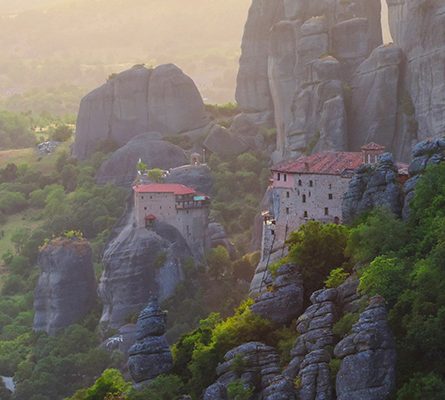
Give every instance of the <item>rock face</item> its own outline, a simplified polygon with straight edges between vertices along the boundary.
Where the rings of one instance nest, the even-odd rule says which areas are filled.
[[[151,299],[147,307],[140,314],[137,322],[136,333],[136,343],[130,348],[129,353],[128,366],[132,378],[135,383],[141,383],[149,381],[162,374],[168,373],[173,367],[173,358],[167,341],[164,335],[166,331],[166,313],[161,311],[158,303],[156,299]]]
[[[199,192],[211,195],[213,191],[213,180],[212,173],[210,169],[207,165],[185,165],[178,167],[171,170],[165,180],[165,183],[178,183],[193,188]]]
[[[445,138],[434,140],[428,140],[420,142],[413,148],[412,155],[413,158],[409,168],[410,178],[404,185],[404,195],[403,214],[403,218],[406,219],[409,217],[410,209],[410,203],[414,197],[416,184],[428,166],[440,164],[441,162],[445,161]]]
[[[403,186],[398,177],[398,169],[394,162],[391,154],[386,153],[379,157],[379,162],[374,166],[368,165],[364,165],[358,169],[350,183],[348,191],[344,197],[342,206],[343,216],[343,220],[347,223],[351,223],[356,217],[377,207],[383,207],[388,209],[398,216],[401,216],[403,204]]]
[[[58,331],[78,322],[90,312],[96,302],[96,287],[91,248],[87,241],[78,239],[55,239],[47,245],[40,253],[38,262],[41,272],[35,292],[34,307],[35,313],[33,326],[35,331],[43,331],[50,335],[55,335]]]
[[[303,297],[304,291],[302,278],[300,270],[296,265],[290,264],[285,264],[278,269],[275,278],[268,277],[263,287],[268,289],[255,299],[255,303],[251,306],[251,310],[256,314],[277,324],[284,325],[289,324],[300,315],[303,309]]]
[[[125,145],[113,153],[101,166],[96,177],[97,184],[105,184],[110,183],[121,186],[130,187],[137,175],[137,164],[140,158],[149,168],[171,169],[186,164],[187,160],[184,151],[179,147],[168,142],[159,139],[159,134],[153,133],[148,133],[139,135],[132,139]]]
[[[380,16],[380,0],[356,0],[351,2],[323,0],[275,1],[253,0],[244,34],[237,89],[237,100],[244,114],[273,114],[277,131],[277,151],[274,156],[275,161],[315,150],[335,149],[344,150],[348,148],[350,137],[347,104],[348,93],[346,89],[351,86],[351,77],[359,65],[364,62],[374,49],[382,43]]]
[[[399,108],[398,100],[401,96],[399,92],[401,79],[401,72],[400,68],[403,58],[402,50],[397,45],[384,45],[375,49],[367,60],[362,63],[355,72],[351,85],[352,91],[350,125],[350,131],[354,133],[350,138],[350,148],[358,151],[363,144],[373,142],[378,143],[389,149],[393,148],[393,140],[397,136]]]
[[[205,140],[203,144],[207,149],[216,154],[223,157],[227,157],[236,156],[246,151],[250,147],[239,138],[231,133],[229,130],[224,127],[218,125],[214,125],[210,132],[208,136]]]
[[[112,140],[120,146],[124,145],[136,136],[146,132],[159,132],[166,136],[195,130],[204,126],[208,123],[202,99],[193,81],[177,67],[171,64],[158,66],[154,69],[148,69],[142,66],[136,66],[109,79],[106,84],[92,92],[82,99],[77,122],[76,137],[73,149],[73,155],[79,159],[84,159],[94,152],[100,142],[106,140]]]
[[[173,294],[177,285],[183,278],[182,264],[193,256],[190,250],[181,234],[172,226],[158,222],[152,230],[133,228],[134,214],[130,212],[124,225],[120,232],[108,244],[103,255],[104,270],[99,287],[99,294],[104,307],[101,319],[102,328],[119,328],[127,323],[132,314],[140,312],[151,296],[155,295],[162,301]]]
[[[376,297],[371,300],[367,309],[361,314],[358,322],[353,326],[352,333],[336,345],[334,353],[336,357],[342,359],[340,370],[337,375],[337,400],[379,400],[388,398],[395,387],[395,373],[396,355],[395,346],[392,334],[388,326],[385,302],[381,297]]]
[[[382,207],[388,209],[398,216],[402,216],[405,220],[409,217],[410,203],[414,196],[416,184],[428,166],[438,164],[445,161],[445,138],[422,141],[413,147],[412,154],[412,160],[408,168],[409,179],[402,183],[397,177],[397,168],[394,163],[391,155],[387,153],[381,156],[379,162],[375,167],[363,166],[356,172],[350,183],[347,193],[345,193],[342,207],[343,211],[343,220],[348,223],[352,222],[358,216],[376,207]]]
[[[205,391],[204,400],[228,400],[227,387],[229,384],[240,379],[246,386],[252,389],[258,394],[258,398],[266,400],[291,400],[295,399],[293,391],[292,383],[285,378],[279,376],[280,372],[280,359],[275,349],[260,342],[249,342],[238,347],[228,352],[224,358],[224,362],[219,365],[217,369],[218,381]],[[241,359],[243,366],[241,371],[234,367],[236,362]]]
[[[443,73],[445,66],[445,6],[442,0],[388,0],[391,33],[396,44],[400,46],[406,55],[406,73],[404,81],[404,86],[413,103],[413,110],[418,126],[417,140],[423,140],[429,137],[436,137],[442,135],[445,131],[445,81]]]
[[[237,87],[237,100],[243,113],[241,119],[267,120],[266,116],[273,115],[277,134],[277,143],[273,161],[319,150],[356,150],[366,143],[373,141],[383,144],[401,160],[408,159],[413,142],[442,135],[445,130],[445,80],[442,73],[445,68],[445,9],[442,0],[388,0],[390,25],[395,44],[382,46],[381,21],[381,0],[272,0],[253,0],[245,28]],[[231,128],[242,136],[246,132],[236,123]]]
[[[337,306],[338,294],[337,289],[326,289],[315,292],[311,297],[312,305],[301,315],[297,321],[297,331],[300,335],[297,340],[294,348],[291,353],[292,360],[283,374],[294,381],[298,376],[298,381],[301,382],[300,386],[297,390],[299,394],[298,398],[302,400],[329,399],[333,399],[334,388],[329,367],[329,363],[332,357],[331,350],[335,344],[336,340],[333,332],[333,327],[339,316],[339,311]]]

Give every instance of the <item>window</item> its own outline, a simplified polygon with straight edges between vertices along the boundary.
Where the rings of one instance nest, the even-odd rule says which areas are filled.
[[[289,215],[289,209],[287,206],[286,210],[286,214]]]
[[[286,192],[286,197],[289,198],[290,198],[290,192]]]
[[[284,182],[287,182],[287,174],[284,174],[283,177]]]
[[[332,189],[332,184],[329,184],[329,189]]]
[[[304,193],[302,197],[302,202],[305,203],[306,203],[306,196]]]
[[[312,187],[313,187],[313,182],[311,179],[309,182],[309,186]]]
[[[147,209],[147,207],[144,207],[145,212]]]
[[[311,191],[309,191],[309,197],[311,197]]]
[[[282,180],[281,179],[281,173],[278,173],[277,178],[278,181]]]
[[[153,199],[153,196],[150,196],[150,199]]]
[[[308,218],[308,212],[306,211],[304,211],[304,218]]]
[[[298,186],[302,186],[302,180],[299,180],[298,182]]]
[[[329,209],[327,208],[325,208],[324,211],[325,216],[328,216],[329,214]]]
[[[275,230],[271,230],[271,234],[274,235],[275,235]]]
[[[141,196],[141,199],[144,199],[144,196]]]
[[[333,200],[333,195],[331,192],[328,196],[329,200]]]

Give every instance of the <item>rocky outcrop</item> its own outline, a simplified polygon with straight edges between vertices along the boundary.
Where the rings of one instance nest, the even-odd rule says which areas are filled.
[[[259,398],[267,400],[278,400],[282,399],[291,400],[295,399],[293,391],[292,383],[280,375],[280,359],[275,349],[260,342],[249,342],[238,347],[230,351],[225,355],[224,360],[217,368],[218,381],[205,391],[204,400],[228,400],[227,388],[230,383],[240,380],[249,388],[253,389]],[[242,367],[235,367],[241,361]]]
[[[211,169],[206,165],[184,165],[179,167],[171,169],[165,179],[165,183],[178,183],[193,188],[199,192],[211,195],[213,191],[213,183],[214,185]]]
[[[124,145],[136,136],[146,132],[159,132],[165,135],[173,135],[195,130],[204,126],[208,123],[202,99],[193,81],[177,67],[171,64],[159,66],[153,69],[148,69],[142,66],[137,66],[110,78],[106,84],[90,93],[82,99],[78,116],[73,154],[77,159],[84,159],[93,153],[102,140],[112,140],[120,146]]]
[[[416,184],[428,166],[438,164],[445,161],[445,138],[422,141],[415,145],[412,151],[412,160],[408,168],[409,178],[405,175],[402,180],[398,176],[397,170],[402,166],[394,164],[391,154],[387,153],[381,156],[377,166],[365,165],[358,169],[350,182],[348,190],[344,196],[342,208],[344,221],[349,224],[360,215],[377,207],[389,209],[397,216],[402,216],[405,220],[409,217],[410,209],[410,203],[414,197]]]
[[[303,296],[304,292],[302,276],[299,268],[293,264],[285,264],[278,269],[273,279],[270,275],[264,283],[264,292],[255,298],[255,303],[251,306],[251,310],[258,315],[277,324],[283,325],[287,325],[300,316],[303,309]]]
[[[223,226],[220,223],[212,222],[208,225],[208,235],[210,239],[210,247],[215,248],[219,246],[222,246],[226,248],[232,258],[236,256],[236,249],[235,247],[228,237],[226,232]]]
[[[403,83],[406,93],[413,105],[412,111],[418,124],[417,134],[414,138],[418,140],[424,140],[430,137],[437,137],[445,133],[445,80],[443,74],[445,67],[445,4],[439,0],[388,0],[390,27],[395,43],[403,49],[406,59],[406,72]],[[411,136],[406,138],[407,142],[412,140]]]
[[[183,278],[182,264],[193,256],[184,238],[174,227],[158,222],[152,230],[134,228],[134,214],[130,212],[125,223],[119,233],[108,243],[103,256],[104,271],[100,280],[99,293],[103,306],[101,321],[102,328],[118,328],[126,324],[133,315],[140,312],[151,296],[155,295],[162,301],[173,294],[177,285]]]
[[[44,247],[39,256],[38,263],[41,272],[34,295],[34,307],[35,313],[33,326],[35,331],[43,331],[50,335],[54,335],[59,331],[82,320],[92,309],[96,301],[96,289],[95,278],[92,260],[92,251],[88,241],[81,239],[69,239],[61,238],[52,241]]]
[[[396,354],[393,337],[388,325],[384,299],[378,296],[371,299],[370,304],[360,316],[359,321],[353,326],[352,333],[337,344],[334,353],[336,357],[342,359],[336,382],[337,400],[381,400],[388,399],[395,387],[395,376]]]
[[[387,208],[397,216],[401,216],[403,204],[403,186],[399,179],[397,166],[395,165],[391,154],[386,153],[379,157],[379,161],[375,166],[366,164],[359,168],[350,182],[348,191],[344,196],[342,205],[343,219],[346,223],[350,223],[360,215],[377,207]]]
[[[157,299],[153,298],[145,309],[140,314],[137,323],[136,338],[136,342],[130,349],[128,363],[130,374],[134,382],[138,384],[147,382],[162,374],[168,373],[173,367],[173,358],[167,341],[165,337],[167,317],[166,313],[160,310]]]
[[[334,388],[329,367],[329,363],[332,357],[332,349],[336,342],[333,331],[333,327],[339,316],[339,311],[337,306],[338,294],[337,289],[326,289],[314,292],[310,299],[312,304],[297,320],[297,331],[299,334],[295,345],[291,353],[292,360],[283,374],[293,380],[297,379],[299,383],[297,390],[299,394],[299,399],[304,400],[313,400],[321,398],[326,399],[333,399]]]
[[[403,219],[408,219],[410,212],[410,203],[414,197],[416,184],[428,166],[440,164],[441,162],[445,161],[445,138],[434,140],[428,140],[420,142],[413,148],[412,155],[413,159],[409,167],[410,178],[404,185],[404,192]]]
[[[160,168],[165,170],[187,164],[187,159],[183,150],[179,147],[163,140],[159,133],[147,133],[139,135],[132,139],[125,145],[113,153],[101,166],[97,173],[96,180],[98,184],[107,184],[109,183],[125,187],[131,187],[137,175],[137,164],[140,159],[146,164],[148,168]]]
[[[380,18],[380,0],[330,1],[326,0],[276,1],[253,0],[244,34],[237,86],[237,100],[244,114],[273,114],[277,131],[277,151],[274,156],[274,161],[319,149],[344,150],[348,148],[351,134],[348,128],[348,100],[351,77],[356,69],[382,41]]]
[[[384,45],[375,49],[367,60],[362,63],[355,72],[351,85],[350,130],[350,149],[359,150],[364,144],[374,142],[384,146],[388,149],[393,148],[393,141],[397,134],[399,110],[398,100],[400,96],[399,92],[401,77],[400,67],[403,59],[402,51],[397,45]]]
[[[205,148],[211,152],[216,154],[222,157],[232,157],[241,154],[247,150],[250,147],[238,137],[234,135],[226,128],[218,125],[214,125],[210,132],[208,136],[205,140],[203,144]]]

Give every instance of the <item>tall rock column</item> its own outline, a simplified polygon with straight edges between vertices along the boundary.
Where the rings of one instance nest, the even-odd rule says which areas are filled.
[[[383,400],[388,399],[395,387],[395,369],[396,357],[395,344],[387,320],[387,313],[384,299],[379,296],[372,298],[368,307],[360,316],[359,321],[353,326],[352,333],[336,345],[334,355],[342,360],[340,370],[337,375],[337,400]]]
[[[445,6],[442,0],[387,0],[389,8],[389,17],[391,32],[395,42],[404,51],[406,58],[406,72],[404,78],[404,86],[406,93],[413,106],[413,110],[418,126],[417,136],[412,138],[408,137],[411,146],[413,140],[424,140],[430,137],[437,137],[445,133]],[[401,131],[401,135],[406,135]]]
[[[40,253],[38,262],[41,272],[35,291],[34,307],[35,313],[33,326],[35,331],[43,331],[53,336],[59,331],[78,322],[90,312],[96,301],[96,289],[95,278],[92,260],[92,251],[88,241],[81,239],[75,239],[59,238],[52,241],[44,247]]]
[[[173,366],[173,358],[166,339],[164,335],[166,331],[166,321],[167,317],[166,313],[160,310],[158,302],[156,298],[152,298],[147,306],[140,314],[137,322],[136,343],[130,348],[128,364],[131,376],[135,383],[143,383],[151,380],[162,374],[169,372]]]

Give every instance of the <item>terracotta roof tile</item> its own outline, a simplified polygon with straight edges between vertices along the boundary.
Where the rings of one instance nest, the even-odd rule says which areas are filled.
[[[374,142],[371,142],[361,147],[361,150],[385,150],[385,147]]]
[[[301,157],[297,159],[286,161],[277,165],[272,168],[272,171],[287,173],[312,174],[333,175],[341,175],[346,171],[351,171],[356,169],[363,164],[363,156],[361,152],[324,152],[311,155],[312,156]]]
[[[184,185],[180,184],[158,184],[155,183],[151,184],[144,184],[133,186],[133,190],[138,193],[173,193],[176,195],[195,195],[196,191]]]

